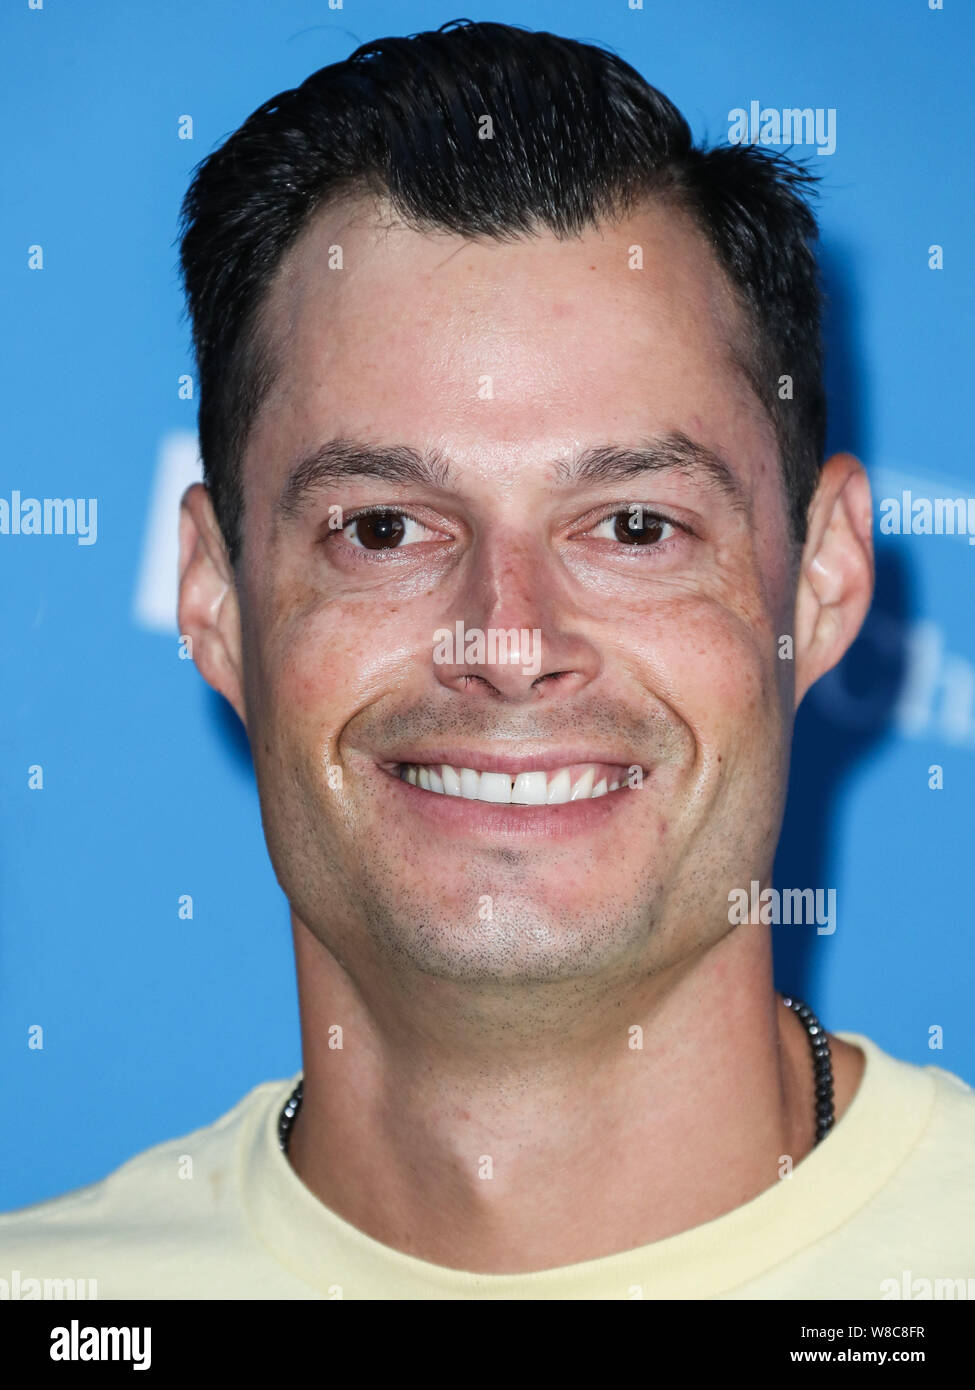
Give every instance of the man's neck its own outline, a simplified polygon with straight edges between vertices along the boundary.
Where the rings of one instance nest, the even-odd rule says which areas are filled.
[[[304,1100],[290,1137],[289,1158],[304,1184],[339,1216],[387,1246],[432,1263],[479,1273],[517,1273],[574,1264],[656,1242],[718,1217],[758,1195],[780,1179],[786,1154],[795,1168],[814,1144],[814,1084],[809,1044],[803,1026],[773,991],[767,937],[727,938],[694,963],[628,997],[624,992],[597,1011],[580,991],[576,1027],[539,1022],[533,1041],[506,1045],[506,1029],[427,1010],[370,1011],[348,975],[299,922],[296,931],[304,1058]],[[837,1119],[859,1085],[863,1061],[858,1049],[834,1042]],[[342,1026],[342,1048],[335,1047],[335,1023]],[[467,1028],[469,1048],[456,1045]]]

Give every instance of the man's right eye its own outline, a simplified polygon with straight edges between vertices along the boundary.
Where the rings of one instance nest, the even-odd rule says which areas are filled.
[[[375,510],[355,514],[347,520],[342,532],[351,545],[370,550],[379,550],[399,548],[403,545],[421,540],[431,533],[417,521],[403,513],[391,510]]]

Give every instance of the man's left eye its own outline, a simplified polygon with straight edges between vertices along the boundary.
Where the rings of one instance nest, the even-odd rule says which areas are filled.
[[[421,540],[431,533],[419,523],[405,514],[393,511],[374,511],[353,517],[343,528],[343,533],[350,543],[360,548],[379,550],[399,548],[403,545]]]
[[[670,539],[676,530],[676,526],[666,518],[638,504],[616,512],[593,529],[593,535],[634,546],[653,546]]]

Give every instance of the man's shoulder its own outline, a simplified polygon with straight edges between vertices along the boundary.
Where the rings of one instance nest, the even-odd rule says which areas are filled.
[[[975,1145],[975,1089],[955,1073],[934,1064],[920,1068],[933,1082],[933,1101],[929,1123],[922,1141],[941,1154],[965,1175],[966,1183],[970,1185],[973,1153]]]
[[[878,1044],[858,1034],[837,1035],[861,1047],[868,1055],[869,1095],[863,1099],[870,1106],[859,1117],[869,1116],[872,1138],[880,1152],[889,1147],[895,1188],[908,1181],[928,1189],[932,1204],[940,1204],[947,1210],[955,1195],[967,1207],[975,1207],[971,1176],[975,1145],[975,1089],[959,1075],[937,1064],[909,1062],[884,1051]]]
[[[0,1249],[3,1258],[0,1279],[8,1279],[8,1269],[19,1269],[21,1280],[33,1272],[38,1276],[97,1278],[107,1265],[115,1265],[129,1251],[151,1242],[164,1262],[168,1245],[175,1255],[186,1241],[199,1248],[201,1238],[224,1244],[241,1228],[238,1174],[240,1144],[245,1127],[261,1121],[278,1094],[287,1093],[288,1081],[261,1082],[213,1122],[138,1152],[100,1180],[38,1203],[0,1214]],[[61,1267],[69,1259],[72,1269]],[[79,1261],[91,1267],[80,1269]]]
[[[959,1126],[962,1131],[971,1134],[975,1133],[975,1089],[958,1074],[938,1064],[910,1062],[892,1054],[875,1041],[859,1033],[839,1032],[836,1036],[861,1048],[866,1052],[869,1066],[880,1075],[874,1079],[889,1089],[929,1088],[932,1104],[932,1122]]]

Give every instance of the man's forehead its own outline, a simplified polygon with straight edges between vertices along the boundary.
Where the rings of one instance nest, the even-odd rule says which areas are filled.
[[[459,356],[477,373],[490,371],[496,343],[514,343],[525,405],[519,411],[500,388],[491,417],[470,415],[478,435],[501,422],[510,437],[527,439],[550,428],[559,390],[546,391],[545,373],[561,371],[563,393],[572,399],[572,415],[582,436],[591,422],[599,445],[612,438],[610,414],[618,419],[623,436],[656,422],[637,418],[652,406],[653,363],[640,361],[643,334],[654,339],[655,360],[672,373],[678,348],[691,365],[688,382],[668,389],[678,417],[664,423],[677,430],[694,423],[686,414],[694,405],[713,414],[723,381],[723,410],[742,412],[770,438],[769,422],[734,354],[745,328],[729,287],[702,238],[684,211],[655,200],[623,220],[596,227],[577,239],[559,242],[550,232],[506,242],[472,241],[441,229],[423,233],[404,225],[385,199],[356,198],[322,209],[290,251],[268,299],[265,327],[275,359],[275,380],[255,429],[262,458],[277,457],[283,485],[296,459],[347,433],[401,444],[411,437],[398,428],[401,412],[419,429],[412,441],[424,447],[426,426],[439,424],[468,386]],[[662,293],[626,297],[641,269]],[[440,353],[440,335],[451,338],[449,350]],[[553,293],[540,293],[543,279]]]
[[[468,237],[442,227],[408,225],[386,195],[348,193],[317,211],[283,257],[266,294],[261,316],[269,330],[293,329],[327,297],[333,298],[337,312],[354,311],[355,291],[365,294],[377,278],[401,281],[408,289],[443,278],[467,294],[491,290],[521,276],[555,286],[562,279],[609,276],[637,288],[641,281],[681,296],[690,310],[692,302],[707,308],[728,335],[740,329],[740,307],[729,282],[696,222],[674,198],[648,197],[627,215],[584,228],[577,236],[561,239],[543,225],[526,234]]]

